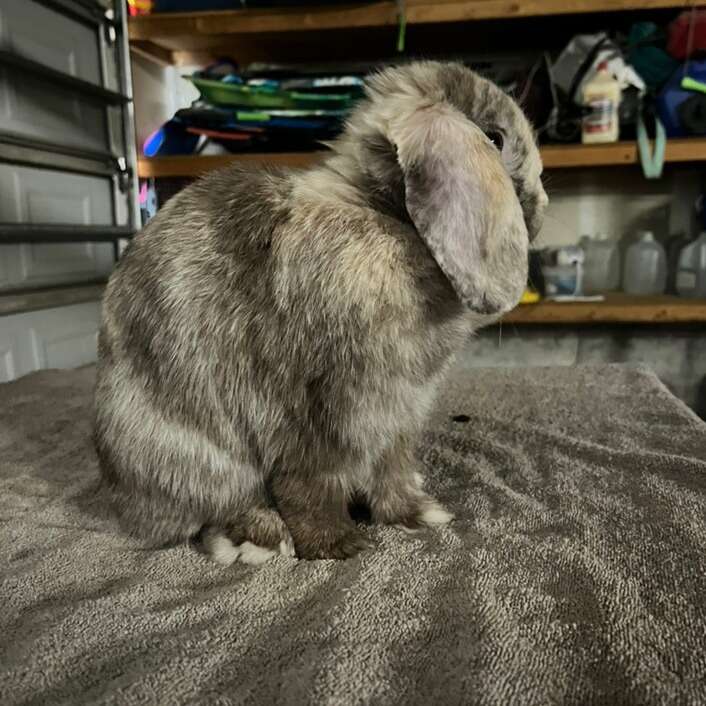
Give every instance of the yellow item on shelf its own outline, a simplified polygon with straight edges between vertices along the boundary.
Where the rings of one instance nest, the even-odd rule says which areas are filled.
[[[541,297],[537,292],[530,290],[525,290],[520,301],[520,304],[533,304],[539,302]]]

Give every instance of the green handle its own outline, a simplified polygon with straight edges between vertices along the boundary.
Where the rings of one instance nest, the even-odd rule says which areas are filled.
[[[405,48],[406,30],[406,16],[404,0],[397,0],[398,14],[398,27],[397,50],[400,53],[404,52]]]
[[[648,179],[656,179],[661,177],[663,169],[666,140],[666,134],[665,129],[661,121],[657,118],[655,119],[656,131],[654,143],[654,149],[651,154],[646,127],[640,114],[637,124],[637,138],[639,155],[644,176]]]
[[[697,91],[702,93],[706,93],[706,84],[702,82],[696,80],[689,76],[685,76],[682,80],[680,86],[685,90],[690,90]]]

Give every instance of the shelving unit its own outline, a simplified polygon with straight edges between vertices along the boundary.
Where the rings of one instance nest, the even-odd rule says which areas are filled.
[[[165,64],[200,63],[219,55],[234,54],[243,62],[267,60],[313,60],[302,48],[321,45],[334,59],[345,57],[353,44],[362,51],[376,44],[370,53],[389,46],[399,20],[396,1],[366,3],[188,13],[173,13],[132,18],[128,26],[132,50]],[[552,16],[563,15],[561,22],[578,24],[576,31],[589,31],[591,22],[603,22],[601,13],[618,13],[683,9],[683,0],[406,0],[406,24],[438,48],[446,49],[445,39],[452,35],[466,47],[471,29],[484,36],[486,26],[493,25],[501,40],[507,32],[497,26],[520,29],[529,21],[551,28]],[[530,305],[520,305],[502,319],[505,325],[703,325],[706,321],[706,301],[687,300],[672,296],[642,297],[614,294],[599,302],[558,303],[545,301]],[[138,160],[138,173],[141,178],[192,178],[232,163],[269,164],[297,168],[311,166],[324,158],[326,151],[309,152],[228,154],[213,156],[175,156]],[[635,142],[622,142],[608,145],[548,145],[540,148],[545,169],[569,170],[634,166],[640,164]],[[664,160],[669,164],[706,163],[706,138],[669,139]],[[490,21],[474,26],[476,20]]]

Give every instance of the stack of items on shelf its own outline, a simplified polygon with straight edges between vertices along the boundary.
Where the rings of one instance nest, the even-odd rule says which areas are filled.
[[[187,77],[199,91],[201,97],[191,107],[177,111],[174,117],[149,137],[144,144],[144,154],[149,157],[200,152],[208,141],[214,142],[231,152],[307,151],[319,148],[322,141],[332,138],[340,131],[342,122],[363,93],[363,72],[347,72],[343,66],[337,73],[318,67],[252,67],[246,72],[239,73],[232,62],[220,62]]]
[[[180,110],[145,141],[143,150],[146,157],[202,153],[205,148],[212,153],[214,143],[219,151],[238,152],[292,152],[322,149],[323,143],[335,137],[341,130],[346,117],[364,93],[364,77],[389,62],[345,62],[314,64],[252,64],[240,72],[232,61],[221,61],[185,78],[197,88],[201,96],[192,106]],[[525,109],[534,121],[543,122],[548,116],[548,76],[538,69],[545,67],[543,54],[496,56],[492,61],[461,57],[449,57],[463,62],[489,78],[505,90],[521,97]]]
[[[706,61],[701,58],[706,52],[706,10],[692,9],[682,13],[664,29],[651,22],[635,22],[626,36],[609,36],[606,32],[574,36],[549,68],[553,92],[553,107],[549,121],[542,128],[543,137],[558,142],[613,142],[619,139],[637,139],[646,177],[659,177],[662,163],[655,164],[659,156],[651,154],[647,145],[647,135],[653,135],[658,146],[655,152],[663,152],[665,138],[706,135]]]

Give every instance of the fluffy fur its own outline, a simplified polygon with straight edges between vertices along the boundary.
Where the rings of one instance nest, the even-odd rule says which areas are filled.
[[[541,165],[530,126],[514,102],[493,85],[459,65],[424,62],[386,70],[370,80],[367,94],[323,165],[301,172],[231,168],[210,174],[175,196],[134,240],[110,279],[104,302],[96,399],[95,442],[103,471],[126,529],[155,545],[184,540],[200,532],[217,561],[263,560],[277,552],[308,558],[345,558],[370,545],[347,512],[350,499],[363,496],[374,520],[414,529],[448,522],[452,517],[422,489],[413,447],[449,363],[470,332],[514,307],[525,284],[528,240],[537,232],[546,198],[540,182]],[[499,130],[506,138],[500,151],[484,133]]]

